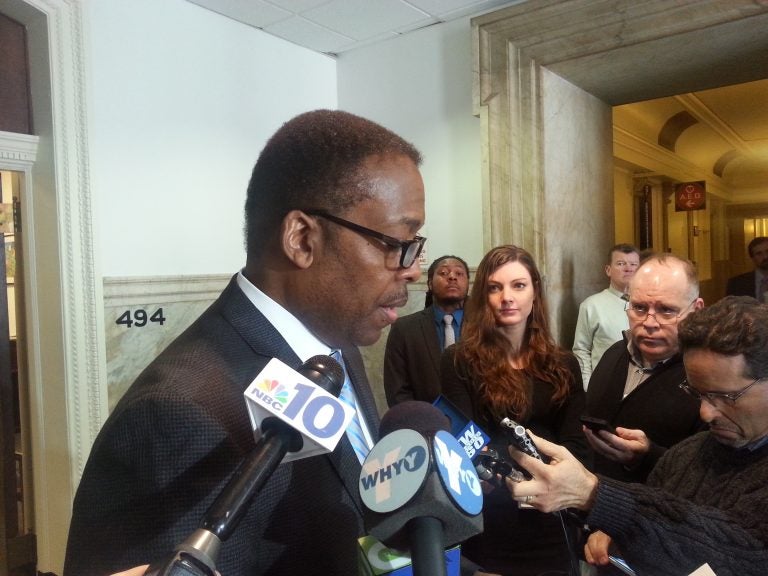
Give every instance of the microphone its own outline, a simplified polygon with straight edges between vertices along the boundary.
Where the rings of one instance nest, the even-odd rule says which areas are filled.
[[[490,437],[476,424],[465,416],[455,405],[442,395],[439,395],[432,404],[449,418],[451,425],[450,431],[464,449],[470,459],[474,460],[479,456],[480,450],[490,442]]]
[[[229,538],[247,510],[252,499],[264,486],[280,463],[290,454],[295,459],[333,450],[351,419],[353,410],[337,399],[344,381],[344,372],[339,363],[329,356],[319,355],[311,358],[294,370],[273,357],[245,391],[249,414],[257,441],[256,445],[240,464],[204,516],[198,529],[177,547],[170,559],[149,567],[144,576],[157,576],[176,575],[213,576],[222,542]]]
[[[364,519],[367,532],[385,545],[398,550],[410,550],[414,576],[438,576],[446,574],[444,550],[482,531],[482,492],[477,474],[464,449],[449,432],[449,422],[445,415],[429,403],[418,401],[408,401],[396,405],[382,416],[380,427],[381,440],[374,446],[363,464],[360,476],[360,494],[365,510]]]
[[[355,410],[337,398],[344,381],[344,373],[340,364],[329,356],[320,355],[311,358],[295,371],[276,358],[271,359],[244,392],[249,414],[257,443],[275,427],[283,423],[289,425],[282,430],[292,432],[293,444],[284,456],[284,463],[310,456],[332,452],[355,414]]]
[[[449,418],[451,425],[451,432],[473,462],[477,473],[480,479],[488,482],[498,488],[505,484],[496,477],[509,477],[516,481],[526,479],[526,472],[500,454],[498,450],[491,448],[483,451],[482,448],[488,445],[491,439],[474,421],[470,420],[451,402],[440,394],[432,404]]]
[[[530,456],[542,461],[542,458],[533,442],[523,426],[514,421],[509,418],[505,417],[500,422],[504,430],[507,437],[516,448]]]

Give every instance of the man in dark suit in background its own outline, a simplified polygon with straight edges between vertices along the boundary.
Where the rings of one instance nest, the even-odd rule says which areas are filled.
[[[425,240],[416,234],[424,222],[424,194],[418,150],[395,134],[370,121],[343,112],[317,111],[301,115],[283,125],[268,142],[254,167],[245,206],[247,253],[246,267],[234,277],[219,298],[144,371],[115,408],[95,441],[75,499],[64,573],[68,576],[99,576],[165,557],[192,532],[239,462],[255,446],[243,391],[273,356],[294,367],[313,356],[341,349],[370,448],[378,429],[378,416],[357,346],[373,344],[407,300],[407,285],[420,277],[418,257]],[[358,497],[359,459],[345,436],[333,453],[281,464],[252,504],[234,534],[223,544],[217,568],[227,576],[308,574],[337,575],[357,573],[357,538],[363,534],[362,507]]]
[[[428,269],[426,302],[423,310],[400,318],[391,327],[387,341],[384,359],[384,384],[387,400],[389,406],[408,400],[434,401],[440,393],[439,369],[442,352],[446,346],[458,341],[463,317],[463,306],[469,289],[469,270],[465,261],[457,256],[447,255],[434,260]]]
[[[751,272],[746,273],[730,278],[727,283],[726,291],[726,295],[747,296],[755,297],[761,302],[768,302],[768,296],[765,295],[768,290],[768,237],[762,236],[753,239],[748,245],[748,253],[755,266],[755,270]]]

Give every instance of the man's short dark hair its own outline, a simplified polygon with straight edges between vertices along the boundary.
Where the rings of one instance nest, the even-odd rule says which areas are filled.
[[[625,254],[629,254],[634,253],[639,255],[638,249],[634,246],[630,244],[624,243],[620,243],[613,246],[608,253],[608,258],[607,263],[611,264],[614,251],[615,252],[619,252]]]
[[[404,156],[411,159],[417,166],[421,163],[421,155],[415,147],[393,132],[374,122],[343,111],[317,110],[299,115],[285,123],[269,140],[260,155],[253,170],[247,193],[245,208],[245,242],[249,256],[260,255],[268,241],[277,231],[285,214],[295,209],[323,209],[335,214],[341,212],[370,196],[370,191],[361,186],[361,164],[371,156]]]
[[[727,296],[713,305],[693,312],[681,321],[678,330],[678,339],[683,353],[690,349],[705,349],[726,356],[744,355],[748,373],[743,376],[750,378],[768,377],[768,305],[759,303],[756,299],[746,296]]]
[[[460,262],[463,266],[468,279],[470,274],[468,265],[467,265],[466,261],[459,257],[454,255],[444,255],[434,260],[430,265],[427,272],[427,279],[428,283],[432,280],[435,271],[442,261],[449,259],[454,259]],[[425,297],[425,309],[431,306],[433,302],[433,297],[432,290],[428,288]]]
[[[764,243],[768,243],[768,237],[763,236],[759,236],[750,241],[748,245],[748,253],[750,257],[752,257],[754,248],[760,244]]]

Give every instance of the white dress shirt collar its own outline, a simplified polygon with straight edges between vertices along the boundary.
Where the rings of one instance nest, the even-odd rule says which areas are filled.
[[[299,358],[303,362],[316,355],[329,355],[332,350],[304,326],[300,320],[254,285],[246,278],[241,270],[237,276],[237,284],[246,296],[284,338]]]

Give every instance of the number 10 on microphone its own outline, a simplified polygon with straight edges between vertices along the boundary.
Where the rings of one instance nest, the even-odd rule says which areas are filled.
[[[354,415],[354,410],[322,388],[277,359],[272,359],[256,377],[245,391],[247,405],[257,441],[261,434],[261,424],[265,418],[276,417],[282,420],[301,433],[304,440],[304,447],[299,452],[286,454],[285,461],[333,451]]]

